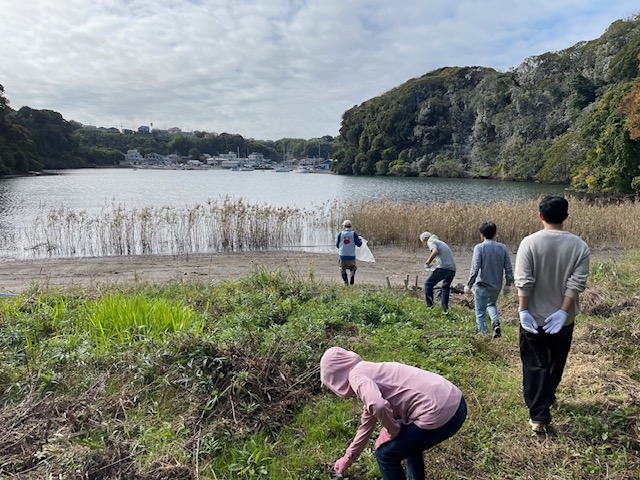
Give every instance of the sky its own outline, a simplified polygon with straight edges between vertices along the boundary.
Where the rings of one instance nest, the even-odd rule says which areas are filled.
[[[295,0],[0,0],[0,82],[13,109],[25,107],[58,111],[65,119],[96,126],[136,129],[143,125],[158,129],[177,127],[185,131],[226,132],[260,140],[337,136],[344,111],[418,76],[444,66],[483,66],[505,71],[518,66],[528,57],[568,48],[581,41],[597,39],[613,22],[640,13],[638,0]]]

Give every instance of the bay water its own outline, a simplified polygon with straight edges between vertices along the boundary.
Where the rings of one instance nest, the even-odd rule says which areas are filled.
[[[331,174],[264,171],[256,170],[247,172],[218,169],[201,170],[101,169],[77,169],[52,172],[46,175],[0,179],[0,253],[6,258],[24,258],[43,256],[56,256],[55,252],[36,251],[29,243],[33,237],[30,233],[36,221],[47,217],[50,212],[61,209],[96,217],[117,207],[127,210],[149,207],[187,209],[221,199],[242,200],[249,204],[312,209],[331,202],[346,203],[381,200],[422,203],[445,202],[478,203],[535,199],[542,194],[563,192],[563,186],[473,179],[446,179],[419,177],[408,178],[339,176]]]

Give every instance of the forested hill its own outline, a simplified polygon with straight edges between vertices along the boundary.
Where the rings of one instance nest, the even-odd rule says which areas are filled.
[[[427,175],[447,177],[465,176],[548,182],[570,183],[577,189],[605,192],[640,192],[640,81],[638,68],[640,60],[640,16],[631,19],[615,21],[598,40],[582,42],[568,49],[528,58],[516,68],[507,72],[481,67],[459,67],[441,68],[409,81],[346,112],[343,116],[335,168],[337,172],[361,175]]]

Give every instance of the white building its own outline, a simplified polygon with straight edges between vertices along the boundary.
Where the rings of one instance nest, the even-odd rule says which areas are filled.
[[[220,162],[220,166],[223,168],[235,168],[239,166],[239,161],[236,157],[236,159],[225,159]]]
[[[168,163],[167,158],[164,156],[154,152],[153,153],[146,154],[144,158],[146,163],[151,164],[164,164]]]
[[[125,155],[125,163],[134,164],[140,164],[144,159],[143,157],[137,149],[129,149]]]

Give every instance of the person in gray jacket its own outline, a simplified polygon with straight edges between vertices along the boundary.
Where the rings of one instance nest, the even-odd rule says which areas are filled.
[[[435,235],[425,231],[421,233],[419,237],[422,243],[430,250],[430,254],[425,264],[425,269],[430,269],[433,261],[436,261],[436,267],[424,283],[425,301],[427,306],[430,307],[434,305],[433,294],[435,285],[442,281],[441,292],[441,303],[442,309],[446,312],[448,309],[451,286],[456,272],[456,266],[454,258],[449,246]]]
[[[479,229],[482,242],[474,247],[469,277],[464,290],[466,294],[474,287],[474,298],[477,328],[480,334],[488,334],[487,321],[487,312],[490,316],[494,338],[501,337],[501,332],[498,311],[496,302],[502,287],[502,278],[505,277],[505,285],[503,293],[507,294],[513,281],[513,271],[510,256],[506,246],[499,242],[493,240],[497,230],[495,223],[491,222],[484,222]]]
[[[517,251],[515,266],[515,284],[518,290],[520,326],[519,344],[523,370],[523,393],[530,417],[529,422],[533,433],[545,434],[551,421],[550,408],[556,400],[556,390],[560,382],[571,345],[575,317],[579,310],[579,294],[585,290],[589,273],[590,252],[586,243],[579,237],[565,230],[563,225],[568,216],[568,202],[563,196],[545,196],[539,204],[539,216],[544,228],[524,238]]]

